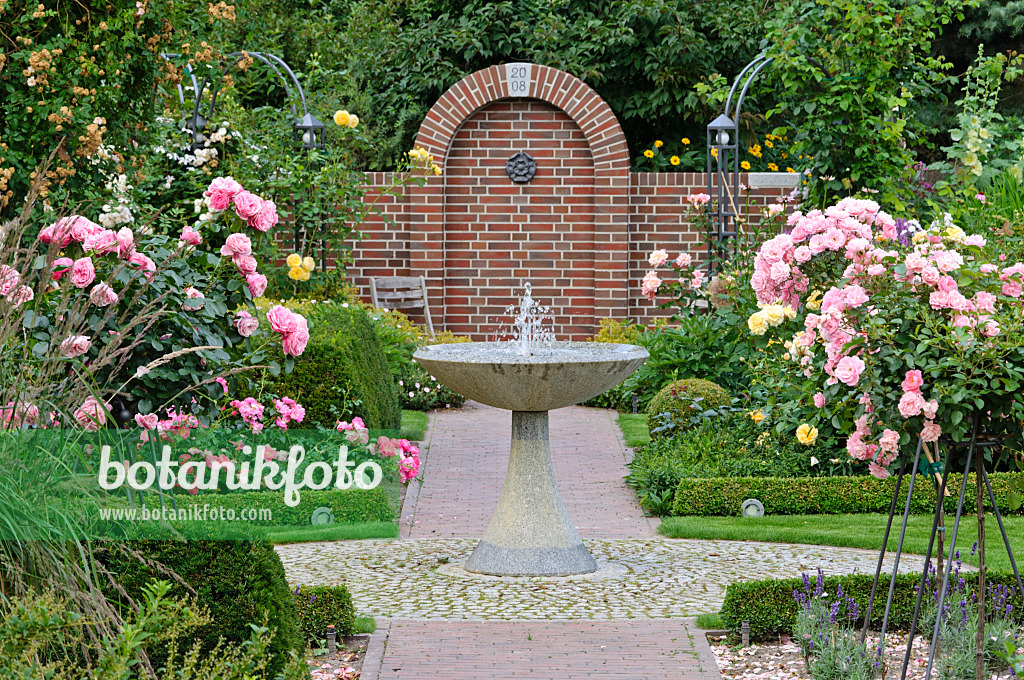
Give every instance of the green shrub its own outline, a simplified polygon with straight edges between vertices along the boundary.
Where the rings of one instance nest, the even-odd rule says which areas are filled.
[[[788,434],[778,434],[768,418],[757,424],[747,412],[735,412],[708,419],[669,439],[658,439],[638,448],[629,466],[631,471],[625,480],[637,492],[641,506],[650,514],[669,515],[680,478],[789,477],[807,477],[823,475],[851,475],[854,469],[849,457],[835,441],[821,439],[811,448],[801,444]]]
[[[728,585],[720,616],[726,629],[737,633],[743,621],[749,621],[751,639],[757,641],[777,639],[779,635],[791,633],[798,609],[793,592],[803,586],[802,578],[735,582]],[[902,574],[897,576],[889,623],[890,630],[908,630],[912,620],[916,599],[915,587],[920,583],[920,574]],[[866,610],[873,578],[872,573],[825,577],[825,592],[835,593],[837,586],[842,585],[845,596],[854,598],[861,612],[860,625],[863,625],[863,614]],[[879,627],[884,613],[889,578],[883,574],[872,612],[872,626]],[[986,579],[989,583],[1011,586],[1016,584],[1014,575],[989,572]],[[963,572],[962,576],[970,588],[977,582],[977,573]],[[812,584],[817,578],[812,576]]]
[[[256,510],[269,509],[272,513],[272,520],[255,519],[246,523],[263,526],[309,526],[312,513],[317,507],[329,507],[334,512],[335,523],[382,522],[393,521],[395,514],[389,503],[386,491],[380,486],[372,489],[343,489],[301,490],[299,505],[292,507],[286,505],[283,491],[249,491],[215,494],[202,494],[193,496],[179,495],[175,497],[179,508],[195,507],[200,508],[207,504],[235,511],[237,517],[242,509]]]
[[[718,409],[731,403],[730,395],[720,386],[710,381],[697,378],[674,381],[664,386],[650,402],[647,408],[648,421],[651,425],[651,435],[653,440],[666,435],[658,431],[658,427],[663,424],[663,414],[668,413],[668,421],[673,425],[672,432],[684,431],[692,427],[693,417],[705,411]]]
[[[199,642],[204,652],[212,650],[221,638],[230,643],[239,644],[251,637],[249,624],[266,625],[275,634],[267,652],[271,655],[267,674],[272,677],[284,667],[291,651],[303,649],[298,627],[298,617],[280,558],[269,542],[260,540],[217,541],[201,540],[131,540],[117,545],[101,544],[96,549],[98,561],[108,569],[116,586],[108,586],[105,594],[114,601],[123,600],[121,590],[134,600],[140,600],[144,588],[154,579],[172,581],[171,597],[189,596],[189,591],[166,572],[170,570],[195,590],[197,604],[207,609],[212,623],[195,628],[183,642],[185,648]],[[150,659],[158,668],[163,659],[157,651]]]
[[[739,516],[742,501],[751,497],[760,500],[768,515],[888,513],[895,489],[895,475],[882,482],[870,476],[849,477],[781,478],[680,478],[672,506],[672,515],[709,516]],[[935,510],[936,486],[920,476],[915,485],[911,506],[915,514],[928,514]],[[994,473],[989,476],[1001,509],[1007,508],[1014,475],[1007,473]],[[952,493],[944,500],[946,512],[955,513],[961,475],[951,473],[947,484]],[[968,492],[964,506],[964,512],[974,512],[974,495]],[[969,488],[973,488],[973,473],[968,480]],[[903,487],[903,494],[908,486],[906,480]]]
[[[397,383],[402,409],[425,411],[439,408],[460,407],[465,401],[465,397],[452,391],[437,381],[413,359],[414,352],[421,346],[436,344],[447,344],[469,342],[469,337],[455,335],[448,331],[441,331],[431,335],[425,327],[412,323],[407,316],[396,310],[371,309],[370,315],[381,341],[390,371]]]
[[[644,364],[617,386],[587,402],[587,405],[612,408],[625,412],[632,410],[632,396],[637,395],[639,410],[645,411],[651,399],[670,381],[687,378],[704,378],[723,386],[732,394],[739,394],[748,390],[750,382],[746,360],[753,351],[738,331],[719,315],[696,315],[680,318],[677,329],[661,325],[641,330],[634,325],[611,323],[604,325],[594,340],[623,342],[630,338],[630,344],[636,344],[648,350],[650,356]]]
[[[306,426],[319,425],[333,428],[338,420],[349,420],[359,415],[370,429],[397,430],[400,426],[401,411],[397,387],[390,373],[380,340],[366,312],[354,306],[319,305],[312,319],[313,325],[307,349],[290,374],[280,376],[272,386],[275,392],[294,398],[306,408]]]
[[[354,633],[355,621],[355,614],[351,596],[345,585],[330,586],[320,585],[315,586],[301,585],[293,593],[300,630],[308,644],[315,644],[325,639],[328,625],[334,625],[338,636],[349,636]]]

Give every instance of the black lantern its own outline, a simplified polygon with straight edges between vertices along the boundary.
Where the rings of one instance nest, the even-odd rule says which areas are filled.
[[[325,125],[314,116],[308,112],[300,119],[296,120],[293,124],[296,140],[301,143],[303,148],[308,150],[321,149],[325,149]]]
[[[721,160],[722,149],[736,150],[738,142],[738,127],[736,123],[726,115],[722,114],[707,126],[707,144],[709,151],[709,155],[711,149],[717,149],[717,154]],[[709,172],[711,171],[709,161]]]

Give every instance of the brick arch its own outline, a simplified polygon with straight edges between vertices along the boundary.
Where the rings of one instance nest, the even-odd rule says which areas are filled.
[[[562,110],[576,122],[588,141],[594,158],[595,170],[601,176],[619,175],[628,177],[630,161],[626,138],[618,121],[608,104],[589,86],[571,74],[551,67],[534,64],[527,64],[532,71],[528,89],[524,92],[511,93],[506,75],[509,67],[516,64],[502,64],[483,69],[465,77],[446,91],[431,108],[420,127],[415,144],[426,149],[442,167],[452,141],[462,124],[476,111],[493,102],[514,97],[522,97],[544,101]]]
[[[450,180],[447,165],[454,144],[490,110],[508,105],[514,111],[533,111],[532,106],[546,108],[567,119],[568,124],[580,132],[593,169],[586,171],[587,177],[571,176],[558,179],[565,188],[586,183],[587,232],[580,236],[578,224],[571,228],[575,232],[560,239],[585,238],[586,260],[578,262],[590,272],[581,323],[554,328],[560,339],[568,336],[577,339],[592,335],[601,317],[624,318],[628,313],[630,294],[630,159],[625,136],[611,108],[592,88],[568,73],[537,64],[505,64],[484,69],[465,77],[444,93],[429,111],[420,128],[415,144],[427,150],[443,170],[442,175],[407,187],[409,273],[426,277],[436,304],[431,304],[436,325],[483,339],[482,328],[468,329],[459,317],[465,312],[466,284],[448,284],[446,276],[447,248],[460,217],[448,214],[451,196],[466,191],[466,186],[453,186],[459,170],[453,165]],[[500,146],[512,143],[508,130],[492,130],[494,136],[482,141],[479,148]],[[528,67],[529,75],[524,89],[511,90],[515,67]],[[477,309],[485,309],[496,304],[497,293],[480,293],[486,297]],[[464,301],[446,304],[448,293]],[[487,215],[481,214],[481,230],[487,230]],[[497,194],[518,191],[505,186]],[[525,250],[518,255],[519,260],[531,257]],[[542,134],[538,129],[537,135],[525,134],[525,141]],[[488,170],[503,174],[505,168]]]

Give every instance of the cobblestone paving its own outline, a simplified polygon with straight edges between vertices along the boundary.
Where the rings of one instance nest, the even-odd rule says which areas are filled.
[[[828,575],[874,571],[878,553],[854,549],[738,542],[654,539],[590,539],[585,542],[598,563],[615,566],[606,578],[573,577],[508,579],[466,574],[457,568],[476,546],[476,539],[426,539],[295,544],[277,547],[292,584],[346,584],[354,596],[357,612],[406,620],[498,620],[679,618],[719,610],[729,582],[776,577],[792,578],[821,567]],[[921,557],[907,557],[901,563],[901,571],[921,570]]]

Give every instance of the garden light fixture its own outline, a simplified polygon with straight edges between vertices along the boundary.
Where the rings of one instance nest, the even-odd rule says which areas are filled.
[[[296,140],[300,142],[305,150],[319,150],[325,148],[325,125],[308,111],[300,118],[296,119],[293,125]]]

